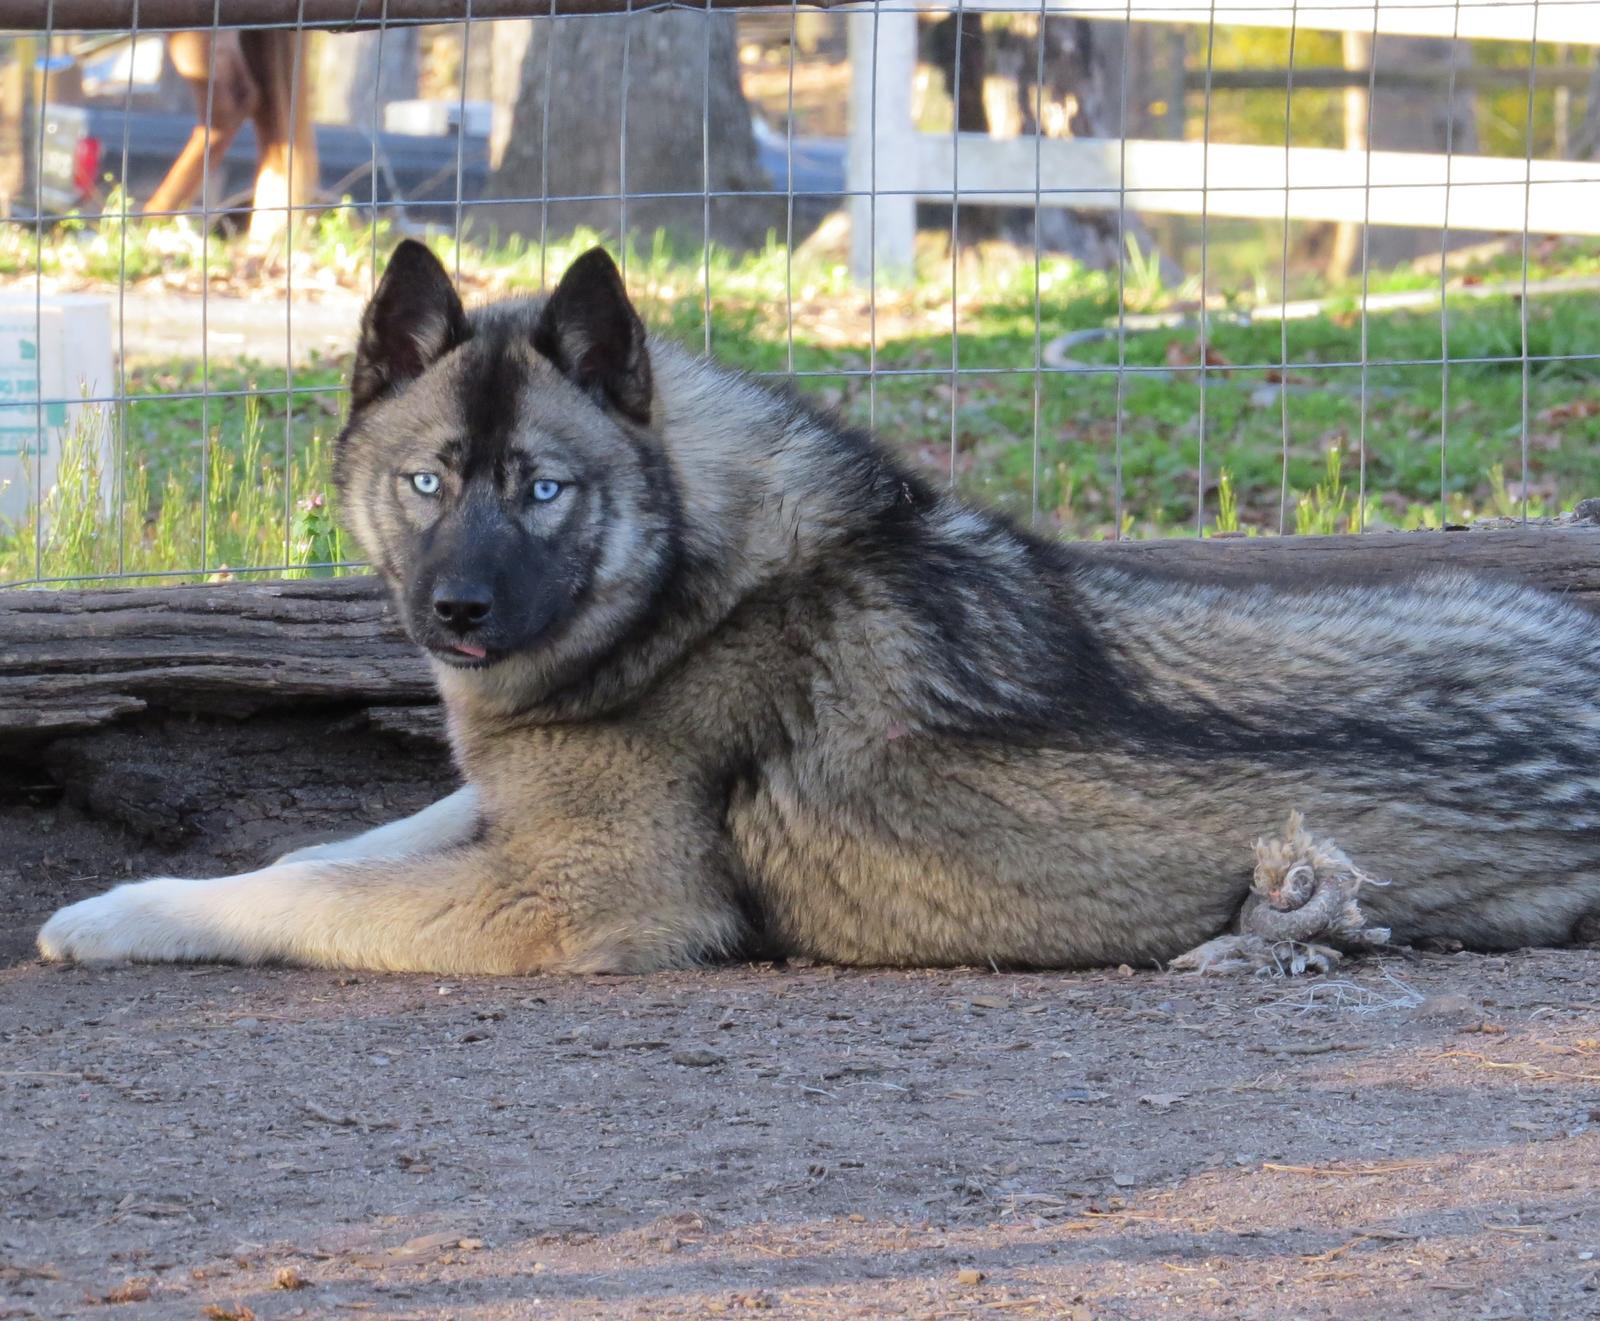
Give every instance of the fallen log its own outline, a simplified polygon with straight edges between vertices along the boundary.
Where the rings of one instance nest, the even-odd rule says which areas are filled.
[[[307,838],[333,835],[410,811],[454,786],[429,669],[402,632],[378,580],[359,577],[126,590],[0,590],[0,804],[45,785],[95,821],[109,823],[156,850],[185,847],[230,866],[259,862]],[[1600,609],[1600,525],[1470,532],[1086,544],[1086,552],[1112,563],[1150,567],[1186,579],[1235,583],[1267,582],[1310,590],[1327,582],[1392,580],[1441,567],[1486,573],[1562,593],[1589,608]]]
[[[431,703],[435,696],[426,664],[405,638],[376,579],[357,577],[333,580],[244,582],[130,590],[0,591],[0,739],[94,728],[149,709],[243,718],[273,707],[380,703],[399,706]]]
[[[1261,582],[1291,589],[1341,581],[1392,582],[1432,571],[1455,570],[1498,577],[1568,596],[1587,608],[1600,609],[1600,523],[1578,523],[1555,526],[1501,527],[1445,532],[1387,532],[1358,535],[1249,538],[1237,536],[1085,544],[1085,548],[1115,563],[1151,567],[1185,579],[1238,585]]]
[[[392,708],[377,723],[421,731],[427,720],[405,709],[430,706],[436,700],[427,666],[403,634],[377,579],[355,577],[334,580],[245,582],[134,590],[0,591],[0,745],[98,728],[147,711],[245,718],[273,709]],[[1377,534],[1332,537],[1238,538],[1083,544],[1086,552],[1112,563],[1149,567],[1185,579],[1240,584],[1259,582],[1308,589],[1327,582],[1397,580],[1426,570],[1453,568],[1499,576],[1566,595],[1587,607],[1600,609],[1600,525],[1449,533]]]

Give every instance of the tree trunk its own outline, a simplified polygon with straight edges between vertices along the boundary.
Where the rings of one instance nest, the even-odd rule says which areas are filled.
[[[31,135],[28,129],[28,85],[36,55],[34,38],[17,36],[0,42],[0,218],[8,218],[19,204],[31,205],[32,199],[25,196],[29,179],[26,144]]]
[[[758,158],[750,112],[739,82],[734,17],[654,11],[623,18],[585,18],[539,23],[526,51],[510,135],[491,188],[503,204],[485,209],[490,224],[537,239],[545,233],[542,195],[554,199],[547,208],[550,237],[587,225],[609,236],[667,231],[680,241],[698,246],[706,232],[704,192],[735,193],[772,188]],[[710,238],[733,248],[761,245],[770,229],[782,227],[782,200],[713,197],[709,209]],[[663,193],[690,194],[675,198],[638,196]]]
[[[989,133],[996,129],[984,99],[984,80],[994,74],[1014,81],[1021,133],[1034,133],[1040,125],[1035,85],[1040,73],[1039,35],[1013,29],[984,31],[979,13],[949,16],[931,25],[925,36],[925,57],[941,72],[955,108],[956,124],[960,132]],[[1135,131],[1122,125],[1125,25],[1076,19],[1046,19],[1043,37],[1043,102],[1073,107],[1062,128],[1066,136],[1112,138]],[[1031,244],[1035,222],[1045,251],[1066,253],[1100,269],[1114,267],[1120,259],[1117,213],[1072,211],[1042,206],[1037,217],[1032,207],[962,207],[959,237],[966,244],[1007,232],[1020,244]],[[1137,34],[1126,58],[1131,86],[1148,90],[1140,74],[1163,53],[1160,43],[1141,41]],[[1151,245],[1147,229],[1131,214],[1122,219],[1122,233],[1134,235],[1147,251]],[[1177,63],[1177,109],[1181,115],[1182,46]],[[1129,97],[1129,124],[1136,122],[1140,94]],[[936,204],[926,208],[933,224],[942,208]],[[1044,133],[1051,134],[1052,118],[1046,112]],[[1151,91],[1149,100],[1161,100],[1160,93]],[[959,79],[956,57],[960,50]]]
[[[1583,160],[1600,158],[1600,51],[1595,51],[1592,57],[1594,61],[1585,95],[1584,117],[1574,135],[1572,146],[1574,159]]]
[[[1344,43],[1346,69],[1376,67],[1370,115],[1366,88],[1347,89],[1345,100],[1345,148],[1461,154],[1475,153],[1478,145],[1474,91],[1458,85],[1452,102],[1445,84],[1437,90],[1386,83],[1385,72],[1439,70],[1468,67],[1474,61],[1470,42],[1418,37],[1383,35],[1374,43],[1369,33],[1346,33]],[[1439,231],[1381,226],[1373,228],[1366,244],[1370,266],[1375,270],[1439,250]],[[1327,267],[1328,278],[1343,278],[1359,267],[1362,240],[1360,224],[1338,225]],[[1451,230],[1447,241],[1451,248],[1483,241],[1488,236],[1476,231]],[[1372,142],[1366,141],[1369,118]]]
[[[930,61],[941,71],[952,104],[956,128],[961,133],[989,134],[993,129],[984,96],[985,81],[989,70],[989,47],[983,27],[983,15],[977,11],[949,15],[928,26],[925,36]],[[999,236],[1008,209],[981,206],[963,208],[953,216],[958,241],[966,246]],[[943,209],[937,202],[929,208],[936,213]]]
[[[1334,237],[1325,268],[1326,277],[1331,283],[1346,280],[1355,268],[1361,247],[1363,226],[1354,222],[1340,222],[1334,226]],[[1348,151],[1364,151],[1368,149],[1367,125],[1370,99],[1365,87],[1349,87],[1342,95],[1343,125],[1343,148]],[[1373,39],[1370,33],[1347,31],[1342,34],[1342,65],[1348,71],[1364,71],[1370,69],[1373,55]],[[1282,297],[1289,297],[1286,289]]]
[[[506,20],[495,24],[492,31],[491,74],[491,109],[490,164],[495,171],[501,169],[514,126],[513,114],[519,93],[524,61],[533,36],[534,24],[533,20]]]
[[[1129,70],[1130,84],[1128,137],[1172,141],[1182,140],[1184,132],[1187,41],[1184,29],[1177,25],[1140,22],[1132,25]]]
[[[1116,139],[1123,136],[1123,78],[1128,25],[1071,18],[1053,18],[1045,20],[1045,98],[1076,103],[1067,123],[1068,137]],[[1042,245],[1050,250],[1065,252],[1098,269],[1114,268],[1123,260],[1126,239],[1132,235],[1146,253],[1154,247],[1148,231],[1134,214],[1111,211],[1076,211],[1053,207],[1043,212],[1040,219]],[[1138,87],[1138,71],[1129,65],[1130,80]]]
[[[983,97],[983,85],[987,70],[988,51],[982,24],[983,14],[975,12],[947,15],[930,25],[925,35],[928,60],[940,70],[953,105],[958,131],[988,133],[991,127]]]

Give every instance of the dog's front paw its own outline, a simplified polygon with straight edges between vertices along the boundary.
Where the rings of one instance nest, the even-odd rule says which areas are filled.
[[[107,893],[75,903],[56,912],[41,929],[36,942],[41,955],[48,960],[73,960],[81,962],[172,961],[195,957],[181,914],[182,900],[199,882],[165,878],[119,886]]]

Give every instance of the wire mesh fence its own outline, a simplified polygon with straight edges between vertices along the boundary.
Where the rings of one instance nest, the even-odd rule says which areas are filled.
[[[482,17],[429,25],[390,20],[388,0],[365,0],[359,34],[301,21],[233,29],[214,0],[208,29],[128,28],[92,35],[57,31],[48,0],[42,29],[7,36],[0,174],[12,208],[0,255],[0,584],[169,581],[247,574],[328,574],[360,567],[340,528],[328,471],[359,310],[400,233],[426,236],[471,298],[541,288],[589,242],[609,242],[653,328],[742,368],[783,379],[880,434],[906,461],[1050,534],[1083,537],[1303,534],[1555,517],[1600,487],[1600,341],[1600,6],[1579,0],[1265,7],[979,3],[714,11]]]

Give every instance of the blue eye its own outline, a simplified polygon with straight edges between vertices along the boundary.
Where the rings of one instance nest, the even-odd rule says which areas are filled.
[[[430,472],[418,472],[411,475],[411,481],[414,488],[421,494],[425,496],[431,496],[437,494],[440,488],[440,480],[437,474]]]
[[[553,480],[541,479],[534,482],[532,489],[533,498],[539,502],[548,502],[554,500],[563,490],[563,484]]]

